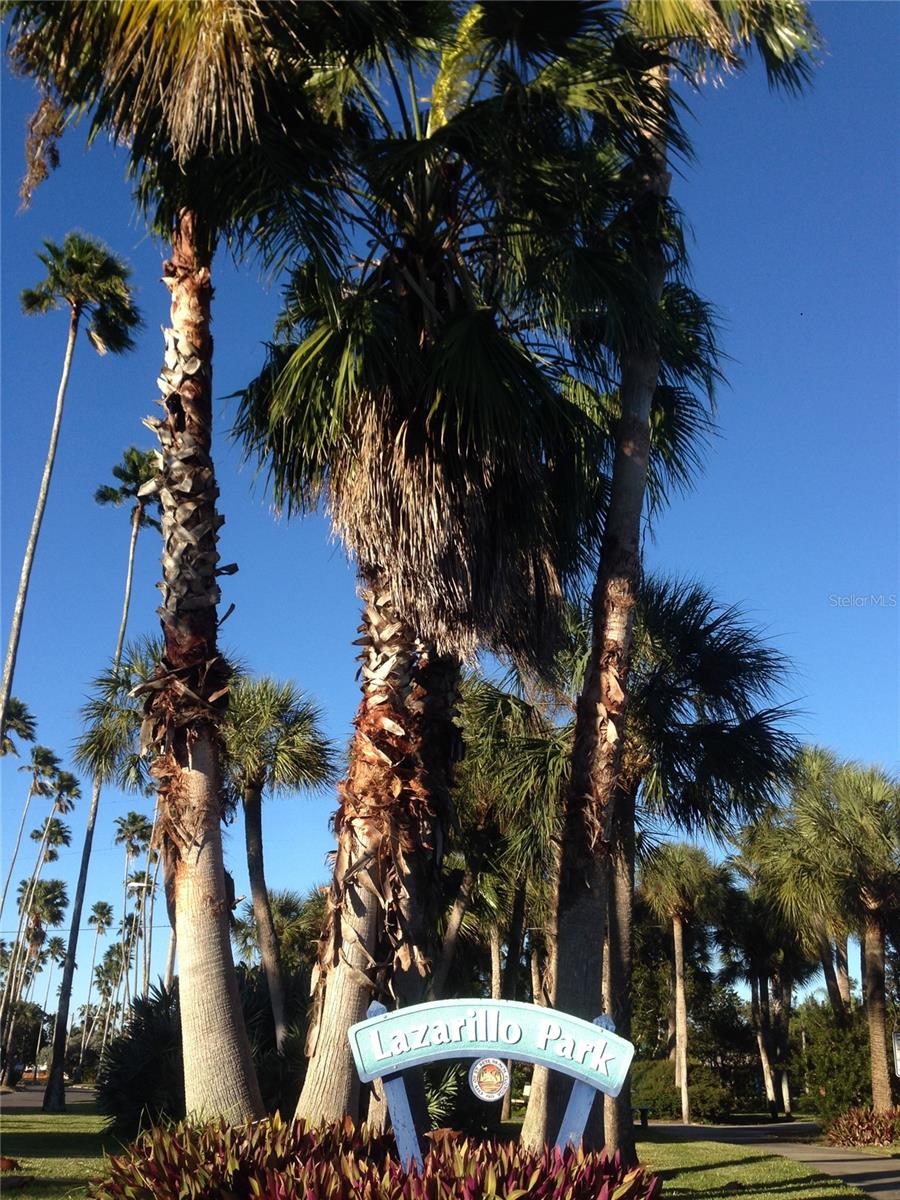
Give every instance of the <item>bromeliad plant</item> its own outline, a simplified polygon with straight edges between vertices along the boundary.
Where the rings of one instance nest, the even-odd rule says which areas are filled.
[[[326,1200],[484,1200],[614,1200],[653,1200],[661,1193],[661,1182],[640,1168],[624,1169],[619,1156],[548,1149],[535,1153],[512,1143],[477,1142],[450,1136],[434,1137],[421,1174],[400,1165],[391,1137],[373,1134],[364,1126],[357,1129],[349,1119],[314,1131],[301,1121],[290,1125],[275,1118],[235,1128],[220,1122],[204,1125],[186,1123],[150,1130],[122,1154],[110,1158],[110,1178],[92,1183],[90,1193],[94,1200],[217,1200],[221,1196],[270,1198],[276,1200],[313,1196]]]

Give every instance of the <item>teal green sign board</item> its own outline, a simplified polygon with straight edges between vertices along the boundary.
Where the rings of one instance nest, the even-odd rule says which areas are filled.
[[[605,1017],[589,1022],[555,1010],[518,1002],[473,999],[439,1001],[391,1011],[374,1002],[370,1007],[368,1019],[352,1026],[347,1033],[360,1080],[383,1079],[401,1158],[422,1164],[401,1073],[413,1067],[447,1059],[491,1057],[540,1064],[576,1080],[556,1145],[579,1144],[596,1092],[617,1096],[623,1086],[634,1052],[632,1044],[612,1032]]]

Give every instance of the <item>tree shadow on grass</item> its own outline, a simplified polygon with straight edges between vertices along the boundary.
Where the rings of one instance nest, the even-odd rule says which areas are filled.
[[[120,1145],[119,1139],[99,1132],[49,1132],[43,1131],[23,1132],[12,1130],[3,1132],[3,1153],[19,1160],[24,1164],[26,1160],[45,1159],[86,1159],[100,1157],[104,1152],[115,1153]]]
[[[726,1200],[731,1197],[752,1196],[785,1197],[789,1200],[804,1200],[807,1188],[814,1189],[809,1193],[819,1198],[822,1194],[823,1177],[817,1173],[776,1182],[756,1182],[744,1184],[737,1181],[730,1181],[718,1186],[703,1187],[702,1200]],[[693,1189],[673,1186],[666,1181],[668,1176],[682,1173],[679,1171],[664,1170],[656,1173],[664,1180],[663,1194],[667,1200],[697,1200],[699,1193]],[[834,1191],[834,1200],[840,1200],[840,1192]],[[836,1179],[832,1181],[837,1188],[841,1181]]]

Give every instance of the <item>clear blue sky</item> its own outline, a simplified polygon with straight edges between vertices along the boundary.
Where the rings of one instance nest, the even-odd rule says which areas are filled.
[[[788,694],[805,711],[798,732],[846,756],[896,767],[898,718],[898,562],[898,163],[900,8],[896,3],[830,3],[813,5],[828,48],[811,90],[798,100],[770,94],[759,66],[691,100],[696,160],[674,186],[693,231],[694,284],[721,313],[729,386],[720,393],[720,432],[695,491],[658,520],[646,550],[651,567],[703,579],[723,602],[740,603],[796,665]],[[39,189],[29,212],[17,213],[25,119],[34,104],[31,88],[4,73],[2,87],[2,632],[4,640],[46,446],[66,332],[66,317],[23,318],[17,295],[42,276],[35,254],[43,238],[60,239],[73,227],[101,237],[131,262],[147,328],[134,355],[100,361],[84,338],[75,362],[56,469],[31,587],[14,689],[37,714],[39,739],[67,758],[89,681],[112,656],[129,534],[127,512],[98,508],[91,498],[129,444],[153,445],[140,419],[153,411],[168,295],[159,282],[161,252],[141,229],[117,157],[104,145],[85,152],[80,134],[65,139],[61,169]],[[226,434],[233,410],[221,401],[216,450],[224,525],[220,546],[223,561],[238,561],[240,574],[224,580],[224,603],[237,606],[223,630],[223,643],[256,670],[294,679],[320,702],[330,734],[344,744],[357,701],[352,646],[358,616],[353,573],[322,519],[279,524]],[[250,268],[238,271],[222,256],[216,263],[215,393],[223,397],[255,374],[279,299]],[[302,889],[325,878],[332,796],[274,801],[264,811],[269,884]],[[103,797],[87,900],[108,899],[121,912],[121,855],[113,845],[113,820],[131,808],[152,806],[111,789]],[[155,632],[159,546],[151,530],[140,544],[130,633]],[[2,761],[3,873],[27,784],[10,758]],[[52,870],[75,888],[86,803],[72,815],[73,844]],[[227,832],[226,852],[239,894],[248,892],[241,822]],[[84,939],[74,1001],[83,1003],[90,950]],[[161,972],[167,930],[158,929],[154,965]],[[9,901],[1,936],[15,926]],[[29,830],[45,815],[38,801]]]

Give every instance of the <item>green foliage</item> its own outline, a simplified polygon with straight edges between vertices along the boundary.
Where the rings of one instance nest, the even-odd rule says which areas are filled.
[[[799,1022],[806,1031],[806,1052],[799,1065],[801,1071],[805,1068],[809,1095],[818,1115],[828,1121],[851,1108],[862,1106],[871,1099],[871,1084],[868,1034],[864,1013],[858,1008],[851,1015],[849,1023],[843,1027],[838,1025],[828,1005],[807,1001],[799,1013]]]
[[[661,1182],[646,1175],[643,1168],[625,1169],[619,1160],[599,1153],[559,1152],[549,1147],[536,1154],[516,1144],[445,1137],[433,1140],[424,1158],[424,1174],[409,1171],[398,1161],[392,1137],[354,1128],[350,1121],[313,1131],[300,1122],[289,1126],[276,1118],[236,1128],[218,1122],[205,1125],[180,1124],[172,1128],[150,1130],[121,1154],[111,1158],[111,1178],[93,1183],[89,1193],[96,1200],[218,1200],[224,1196],[269,1197],[273,1200],[314,1196],[322,1200],[412,1200],[439,1196],[444,1200],[472,1200],[480,1196],[509,1200],[543,1200],[563,1196],[568,1200],[590,1200],[613,1195],[619,1200],[651,1200],[660,1194]]]
[[[900,1108],[879,1112],[870,1107],[854,1107],[834,1118],[829,1124],[826,1130],[826,1136],[829,1144],[840,1146],[866,1146],[891,1145],[896,1142],[900,1142]]]
[[[634,1107],[647,1107],[654,1118],[679,1120],[681,1116],[680,1092],[675,1087],[674,1062],[667,1059],[634,1062],[631,1073],[632,1103]],[[729,1116],[734,1106],[731,1093],[714,1070],[705,1066],[690,1065],[688,1074],[692,1119],[699,1122],[712,1122]]]
[[[181,1119],[185,1114],[180,1020],[177,980],[171,993],[154,987],[147,998],[138,998],[124,1033],[110,1043],[97,1079],[98,1108],[110,1119],[111,1127],[130,1136],[153,1121]],[[237,968],[237,977],[243,1020],[249,1036],[254,1064],[267,1112],[293,1112],[301,1088],[306,1064],[303,1047],[305,1035],[304,1016],[309,993],[309,968],[284,973],[286,1015],[289,1027],[283,1056],[276,1052],[274,1026],[264,974],[258,969]],[[112,947],[113,954],[119,954],[119,947]]]
[[[111,1119],[111,1126],[129,1134],[145,1126],[168,1118],[177,1120],[184,1116],[184,1087],[177,991],[152,988],[148,998],[135,998],[132,1016],[123,1034],[110,1043],[97,1076],[97,1099],[99,1110]]]

